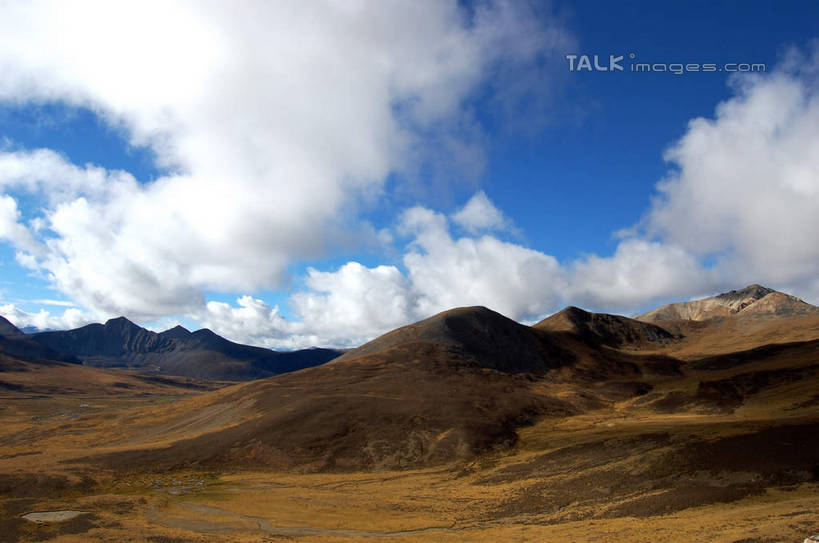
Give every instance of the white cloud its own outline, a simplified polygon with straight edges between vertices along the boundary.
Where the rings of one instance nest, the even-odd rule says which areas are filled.
[[[476,193],[466,204],[452,215],[453,221],[469,233],[474,234],[482,231],[501,230],[506,230],[512,227],[511,221],[494,204],[487,196],[483,190]]]
[[[23,250],[34,251],[38,249],[37,244],[29,231],[24,225],[19,222],[21,218],[21,214],[18,208],[16,200],[10,196],[0,194],[0,240],[6,240]]]
[[[216,302],[208,302],[206,313],[197,317],[205,325],[233,339],[276,347],[296,348],[315,345],[348,347],[355,346],[391,329],[456,306],[471,305],[486,305],[511,317],[521,319],[537,317],[553,309],[567,287],[564,272],[553,257],[491,236],[453,238],[450,232],[450,220],[444,215],[418,205],[402,214],[398,230],[412,239],[402,260],[406,273],[394,266],[367,267],[357,262],[348,262],[335,271],[308,270],[304,290],[293,295],[291,299],[295,320],[284,320],[276,308],[248,296],[237,299],[238,307]]]
[[[353,347],[390,329],[406,324],[421,314],[416,309],[415,295],[409,282],[396,267],[388,266],[366,267],[356,262],[349,262],[334,272],[323,272],[309,268],[306,280],[307,289],[292,296],[291,301],[295,314],[299,317],[297,321],[288,321],[279,314],[279,309],[251,296],[238,297],[236,307],[220,302],[208,302],[205,311],[193,316],[204,326],[209,327],[233,340],[276,348],[301,348],[313,346]]]
[[[713,289],[716,282],[711,271],[704,268],[694,256],[682,248],[667,244],[636,238],[627,238],[619,243],[614,254],[609,257],[588,255],[572,263],[568,272],[571,278],[570,287],[563,296],[568,303],[602,311],[630,313],[649,306],[653,302],[689,296],[695,293],[706,293]]]
[[[278,314],[278,307],[271,307],[262,300],[246,295],[237,299],[238,307],[233,307],[226,303],[211,301],[206,304],[204,311],[192,316],[196,318],[204,327],[211,328],[228,338],[243,342],[269,346],[284,339],[290,328],[289,324]]]
[[[235,305],[213,301],[188,313],[188,317],[234,341],[276,348],[302,348],[312,346],[353,347],[394,328],[456,306],[485,305],[519,321],[534,321],[570,302],[606,307],[631,308],[674,292],[683,292],[704,274],[693,256],[681,249],[637,239],[623,240],[612,257],[603,258],[592,255],[565,266],[549,255],[489,235],[455,238],[450,231],[455,219],[427,208],[417,206],[404,211],[396,230],[410,240],[402,259],[404,271],[395,266],[368,267],[356,262],[348,262],[333,272],[308,268],[303,290],[292,295],[290,301],[295,319],[284,319],[277,307],[248,295],[239,297]]]
[[[816,238],[819,227],[819,87],[814,73],[819,65],[819,48],[815,48],[812,58],[803,58],[797,71],[793,62],[771,74],[737,78],[734,82],[736,96],[718,105],[714,119],[697,118],[691,121],[684,136],[667,151],[665,158],[677,168],[659,186],[659,197],[655,200],[644,224],[647,232],[694,255],[713,259],[724,283],[737,284],[761,282],[792,290],[799,295],[819,302],[819,282],[818,277],[819,247]]]
[[[294,309],[310,333],[321,338],[330,338],[332,343],[350,341],[349,336],[354,335],[353,343],[359,338],[373,337],[384,331],[405,324],[418,313],[416,296],[409,282],[395,266],[380,266],[369,268],[355,262],[349,262],[334,272],[323,272],[310,268],[305,284],[309,290],[295,294],[292,298]]]
[[[414,289],[419,292],[418,310],[425,316],[452,307],[466,305],[485,305],[514,318],[531,318],[551,309],[566,285],[565,277],[557,261],[551,256],[487,235],[478,238],[466,237],[453,239],[450,234],[447,221],[444,216],[424,208],[416,207],[405,212],[402,218],[403,231],[413,235],[414,239],[403,261]]]
[[[25,192],[41,195],[44,204],[40,215],[8,222],[10,211],[5,209],[4,226],[30,266],[39,266],[58,289],[97,313],[147,319],[197,310],[204,304],[202,290],[249,291],[279,286],[292,262],[322,254],[329,229],[336,227],[343,210],[364,194],[377,194],[389,174],[412,168],[448,148],[466,164],[480,162],[479,128],[464,103],[501,63],[506,77],[569,40],[563,30],[530,16],[524,4],[482,3],[470,15],[455,2],[373,2],[247,3],[241,8],[210,2],[143,2],[132,4],[84,1],[4,4],[0,16],[0,102],[21,105],[56,101],[90,109],[126,135],[132,145],[149,145],[171,173],[142,185],[127,173],[75,165],[49,149],[0,152],[0,189],[9,195]],[[15,224],[26,224],[42,252],[36,252]]]
[[[73,307],[77,305],[72,302],[63,300],[45,299],[37,299],[33,300],[29,300],[28,303],[45,305],[65,307]]]
[[[46,198],[49,205],[56,205],[82,196],[95,199],[112,199],[133,193],[137,188],[137,182],[129,173],[121,171],[109,171],[93,165],[79,167],[66,161],[64,157],[49,148],[30,151],[18,151],[0,150],[0,189],[7,191],[21,191],[41,194]]]

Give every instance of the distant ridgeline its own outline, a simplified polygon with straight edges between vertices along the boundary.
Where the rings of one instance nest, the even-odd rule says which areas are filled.
[[[159,334],[143,328],[123,317],[112,319],[103,324],[90,324],[76,329],[25,334],[6,319],[0,316],[0,353],[31,360],[46,360],[78,363],[101,367],[128,367],[142,371],[204,379],[243,380],[261,378],[319,365],[340,356],[340,350],[316,348],[287,352],[282,352],[230,342],[207,329],[190,332],[179,325]]]

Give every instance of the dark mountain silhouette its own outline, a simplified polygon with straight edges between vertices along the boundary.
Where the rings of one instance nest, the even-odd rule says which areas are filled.
[[[57,352],[32,340],[24,335],[10,336],[0,335],[0,354],[4,354],[25,361],[44,364],[63,363],[80,364],[81,360],[73,355]]]
[[[331,349],[311,349],[289,352],[279,352],[268,349],[238,344],[225,339],[206,329],[191,333],[179,325],[162,333],[152,332],[137,325],[122,316],[103,323],[90,324],[73,330],[44,332],[28,335],[20,334],[4,339],[0,351],[14,356],[55,360],[81,362],[87,365],[105,367],[129,367],[150,372],[204,379],[244,380],[270,376],[322,364],[338,356],[341,352]]]
[[[80,363],[80,360],[73,356],[57,352],[43,345],[34,341],[4,317],[0,316],[0,353],[11,356],[24,361],[31,361],[43,363],[52,363],[56,362],[71,363]]]
[[[189,337],[192,333],[181,325],[177,325],[170,329],[164,331],[159,334],[162,337],[168,339],[181,339]]]
[[[158,334],[140,327],[124,317],[108,320],[105,324],[94,323],[73,330],[43,332],[32,334],[31,339],[56,351],[73,354],[80,357],[92,359],[121,358],[129,362],[137,359],[139,355],[173,350],[174,345],[173,341]]]
[[[15,326],[9,321],[5,317],[0,316],[0,336],[6,336],[6,337],[23,335],[23,332]]]

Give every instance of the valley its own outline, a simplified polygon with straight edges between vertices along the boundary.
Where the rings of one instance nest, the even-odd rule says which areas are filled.
[[[0,417],[0,540],[11,541],[442,541],[656,541],[684,536],[687,541],[738,543],[801,540],[819,529],[815,513],[819,504],[819,340],[819,318],[810,306],[795,314],[781,304],[742,314],[772,293],[748,288],[733,296],[745,299],[715,317],[649,322],[569,308],[529,328],[482,307],[458,308],[393,331],[328,363],[282,375],[237,383],[165,376],[2,355]],[[48,512],[66,520],[34,522],[23,515]]]

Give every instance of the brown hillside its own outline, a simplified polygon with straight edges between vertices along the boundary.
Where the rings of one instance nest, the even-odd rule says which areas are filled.
[[[678,340],[679,336],[672,333],[660,326],[617,315],[591,313],[575,307],[570,306],[534,325],[534,328],[549,331],[561,331],[570,332],[578,335],[590,342],[617,348],[639,349],[644,348],[656,348]]]

